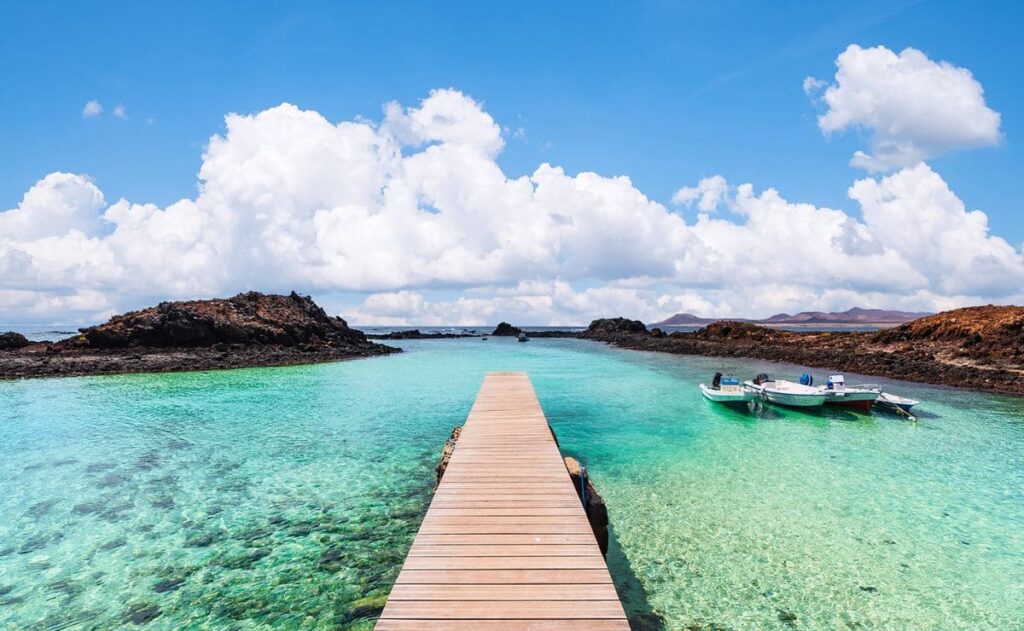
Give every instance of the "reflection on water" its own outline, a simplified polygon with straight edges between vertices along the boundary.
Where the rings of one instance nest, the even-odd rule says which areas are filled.
[[[766,369],[767,364],[626,352],[578,340],[401,341],[408,352],[400,356],[306,367],[0,383],[0,628],[115,628],[135,624],[153,628],[371,628],[429,502],[436,457],[451,426],[463,422],[485,370],[528,370],[564,450],[583,459],[607,500],[618,546],[609,563],[636,619],[675,628],[1020,628],[1024,620],[1024,411],[1018,400],[911,385],[892,388],[924,401],[918,424],[833,410],[810,414],[769,407],[755,414],[716,407],[701,399],[695,385],[719,368],[745,375]],[[773,373],[798,375],[803,369],[770,366]]]

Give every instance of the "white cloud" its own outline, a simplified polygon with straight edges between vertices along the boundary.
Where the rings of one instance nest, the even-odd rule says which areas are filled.
[[[807,76],[803,81],[802,86],[803,92],[808,96],[814,97],[823,89],[828,85],[828,82],[823,80],[818,79],[812,76]]]
[[[92,118],[100,115],[103,111],[103,106],[96,100],[90,100],[83,106],[82,114],[83,118]]]
[[[882,46],[867,49],[851,44],[836,60],[837,70],[834,82],[821,97],[828,110],[818,118],[819,127],[826,135],[856,127],[869,132],[870,154],[858,150],[851,161],[852,165],[874,171],[885,171],[910,165],[952,150],[996,144],[1000,139],[1000,114],[987,107],[982,86],[967,69],[942,61],[933,61],[919,50],[908,48],[898,54]],[[810,77],[804,81],[804,91],[819,85]]]
[[[112,112],[115,117],[125,120],[128,118],[125,106],[122,104],[117,104]]]
[[[699,211],[707,213],[713,212],[725,198],[728,190],[725,178],[720,175],[715,175],[700,180],[697,186],[680,188],[673,196],[672,201],[676,204],[691,206],[696,200]]]
[[[503,145],[500,128],[477,102],[454,90],[440,90],[413,108],[390,103],[380,124],[362,120],[332,123],[318,113],[285,104],[251,115],[228,114],[225,134],[211,137],[203,157],[198,195],[163,207],[120,199],[108,205],[99,189],[84,176],[53,172],[30,189],[16,208],[0,213],[0,321],[93,319],[100,314],[172,298],[224,295],[247,289],[309,291],[318,296],[369,294],[365,301],[346,310],[355,322],[474,323],[511,319],[524,323],[577,324],[598,316],[619,314],[654,320],[677,310],[716,315],[764,315],[783,310],[861,306],[928,308],[955,303],[1019,299],[1024,273],[1021,252],[989,233],[984,213],[967,210],[937,173],[922,164],[881,179],[864,178],[849,190],[861,214],[788,201],[771,188],[757,194],[750,183],[734,187],[717,175],[680,190],[674,201],[696,205],[702,212],[694,225],[645,196],[627,177],[567,172],[543,163],[527,176],[509,179],[495,160]],[[706,214],[723,203],[736,213],[733,221]],[[428,296],[440,288],[455,299],[431,300]]]

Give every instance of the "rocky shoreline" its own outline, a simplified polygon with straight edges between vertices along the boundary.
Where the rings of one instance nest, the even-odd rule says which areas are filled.
[[[77,336],[57,342],[30,342],[16,332],[0,335],[0,379],[151,372],[190,371],[234,368],[296,365],[385,355],[401,350],[369,341],[361,331],[350,328],[343,319],[329,316],[307,296],[300,296],[294,292],[287,296],[249,292],[226,299],[161,303],[154,307],[117,316],[104,324],[84,329]]]
[[[596,320],[581,337],[613,344],[626,349],[720,357],[742,357],[798,364],[839,372],[845,371],[901,380],[1024,396],[1024,307],[984,306],[947,311],[878,332],[831,331],[827,332],[787,331],[733,321],[719,321],[693,332],[666,333],[656,328],[649,330],[640,322],[621,318]]]

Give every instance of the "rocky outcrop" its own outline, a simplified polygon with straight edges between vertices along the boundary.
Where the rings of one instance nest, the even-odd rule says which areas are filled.
[[[494,330],[491,334],[493,336],[518,336],[522,331],[521,329],[506,322],[501,322]]]
[[[165,302],[153,307],[113,317],[107,323],[79,330],[81,335],[51,344],[31,344],[0,355],[0,378],[176,371],[304,364],[387,354],[401,350],[368,341],[361,331],[350,328],[342,318],[328,316],[311,298],[293,293],[287,296],[249,292],[226,299],[174,302]]]
[[[216,344],[275,345],[292,347],[312,344],[332,346],[365,345],[367,340],[361,331],[351,329],[341,317],[331,317],[308,296],[301,296],[294,292],[287,296],[247,292],[225,299],[172,302],[164,302],[154,307],[113,317],[107,323],[81,330],[81,336],[70,342],[98,349],[137,347],[165,348],[174,347],[208,347]]]
[[[462,431],[462,426],[458,426],[452,429],[450,436],[446,441],[443,448],[441,459],[436,468],[436,480],[435,487],[440,484],[455,449],[457,441]]]
[[[647,328],[643,323],[637,320],[631,320],[620,317],[615,318],[593,320],[581,337],[592,339],[605,339],[622,335],[647,334]]]
[[[29,345],[30,343],[28,339],[22,334],[15,332],[6,332],[4,333],[0,333],[0,351],[20,349]]]
[[[928,316],[873,335],[873,343],[882,345],[909,344],[916,346],[926,346],[937,352],[947,354],[951,357],[966,358],[985,361],[999,361],[1018,364],[1024,363],[1024,307],[988,305],[958,309]]]
[[[409,329],[411,330],[396,331],[380,334],[366,334],[367,339],[394,340],[419,339],[449,339],[473,337],[481,337],[481,334],[465,332],[460,333],[444,332],[430,332],[424,333],[417,329]]]
[[[578,461],[571,457],[565,457],[564,462],[578,496],[582,501],[590,524],[596,538],[602,554],[607,554],[609,541],[607,508],[602,497],[592,483],[589,476],[584,476],[582,467]]]

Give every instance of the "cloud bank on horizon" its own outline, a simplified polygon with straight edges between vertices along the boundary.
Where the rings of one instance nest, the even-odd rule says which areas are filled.
[[[999,143],[1000,116],[985,104],[982,87],[966,69],[930,60],[921,51],[851,46],[839,56],[833,84],[809,77],[803,87],[824,109],[817,122],[825,135],[856,128],[867,133],[870,154],[858,152],[851,162],[873,172],[848,188],[858,213],[789,201],[773,188],[757,191],[752,184],[731,185],[723,175],[713,175],[675,193],[671,208],[648,198],[626,176],[608,177],[585,171],[574,175],[544,162],[528,176],[509,178],[496,161],[504,146],[502,129],[477,101],[455,89],[436,89],[415,107],[387,103],[381,121],[354,120],[332,123],[318,113],[285,103],[251,115],[227,114],[225,132],[210,139],[199,170],[199,194],[164,207],[120,199],[110,204],[87,175],[54,172],[30,187],[17,207],[0,213],[0,322],[90,320],[159,300],[217,296],[250,289],[311,291],[316,297],[359,291],[362,301],[339,309],[354,322],[392,324],[479,324],[504,319],[537,324],[573,324],[619,314],[651,321],[681,310],[720,316],[757,316],[784,310],[848,308],[853,305],[932,310],[975,303],[1020,301],[1024,277],[1024,252],[989,232],[986,214],[968,208],[924,160],[948,151]],[[458,297],[431,301],[428,294],[440,288]],[[695,207],[697,220],[688,224],[680,209]]]

